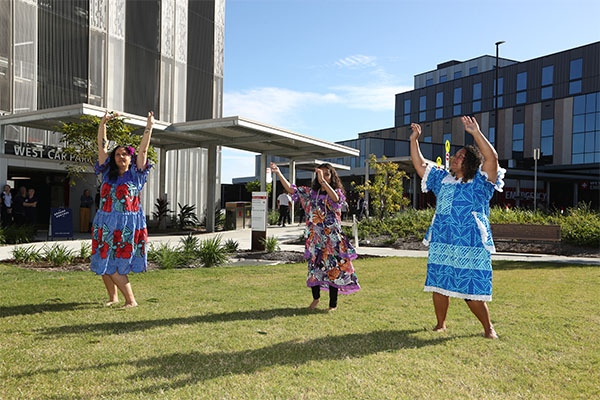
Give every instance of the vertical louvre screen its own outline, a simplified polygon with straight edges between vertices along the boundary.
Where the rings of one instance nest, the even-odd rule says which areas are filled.
[[[39,40],[38,53],[38,109],[88,102],[88,59],[89,37],[89,0],[73,0],[69,1],[55,0],[46,0],[38,5],[38,36]]]
[[[160,118],[159,102],[160,62],[160,0],[128,0],[126,4],[125,66],[124,111],[144,116],[150,110],[154,111],[156,116]]]

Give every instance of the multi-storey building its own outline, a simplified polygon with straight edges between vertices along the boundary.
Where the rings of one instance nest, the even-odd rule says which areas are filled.
[[[407,171],[411,171],[409,141],[411,122],[422,124],[421,148],[424,156],[432,160],[445,155],[444,143],[448,140],[452,146],[452,154],[459,148],[474,141],[464,130],[460,118],[463,114],[475,116],[483,132],[497,150],[501,166],[507,169],[506,185],[503,193],[496,194],[493,200],[496,204],[518,205],[524,207],[533,207],[534,181],[537,181],[537,206],[559,208],[572,206],[582,201],[588,202],[597,210],[600,205],[600,41],[579,47],[521,62],[500,58],[498,64],[498,94],[495,93],[496,57],[484,56],[463,62],[451,61],[438,65],[437,69],[416,75],[413,90],[397,94],[395,100],[395,123],[393,127],[359,134],[357,139],[338,142],[361,150],[360,157],[339,158],[331,161],[352,166],[352,171],[340,171],[348,189],[352,180],[360,181],[365,175],[365,161],[369,154],[398,160]],[[415,206],[423,206],[433,201],[432,195],[416,193],[418,185],[413,185],[418,178],[413,175],[413,184],[407,187]],[[540,149],[537,171],[535,175],[534,149]],[[497,133],[496,128],[496,98],[498,109]],[[307,174],[298,177],[308,179]]]
[[[1,0],[0,5],[0,114],[17,114],[81,103],[86,103],[142,116],[152,109],[157,120],[173,123],[222,117],[224,26],[225,0]],[[66,206],[77,207],[84,188],[96,193],[95,178],[92,173],[74,187],[69,187],[63,167],[54,155],[58,154],[59,134],[43,130],[9,125],[4,128],[0,158],[0,181],[15,187],[23,186],[36,188],[38,197],[38,222],[47,224],[49,207]],[[158,162],[167,165],[166,188],[171,204],[194,204],[201,214],[206,206],[206,179],[199,179],[207,174],[207,150],[200,148],[160,152],[165,157]],[[143,195],[145,213],[150,216],[154,200],[161,195],[157,175],[151,173]],[[220,166],[217,162],[217,184]]]

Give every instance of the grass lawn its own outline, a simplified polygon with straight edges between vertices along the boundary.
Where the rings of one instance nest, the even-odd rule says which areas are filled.
[[[384,258],[357,261],[355,265],[363,290],[340,298],[337,312],[307,311],[312,296],[304,283],[306,268],[304,264],[272,266],[155,271],[131,277],[139,306],[135,309],[104,308],[106,293],[100,278],[89,272],[37,272],[0,264],[0,399],[104,399],[127,398],[152,399],[399,399],[537,399],[598,398],[600,394],[600,267],[587,266],[508,262],[494,262],[494,301],[489,304],[499,341],[483,339],[483,329],[462,300],[451,300],[447,332],[435,333],[430,330],[435,321],[430,293],[422,293],[426,267],[426,259]],[[320,308],[327,308],[327,293],[323,293]]]

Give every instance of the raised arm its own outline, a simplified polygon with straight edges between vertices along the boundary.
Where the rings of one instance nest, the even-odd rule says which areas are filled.
[[[339,197],[336,191],[330,186],[328,182],[324,180],[324,173],[323,169],[317,168],[316,167],[315,171],[318,180],[321,185],[325,188],[327,193],[332,200],[332,201],[336,203],[339,202]]]
[[[106,123],[113,118],[115,115],[110,114],[106,111],[100,122],[98,129],[97,137],[98,155],[98,162],[101,166],[109,156],[108,153],[108,142],[106,134]]]
[[[478,124],[474,117],[463,116],[462,119],[465,131],[472,135],[476,144],[484,157],[484,161],[482,167],[482,171],[486,172],[488,176],[488,180],[495,184],[499,167],[498,162],[498,155],[494,148],[482,133]]]
[[[420,178],[423,178],[426,170],[427,164],[427,160],[423,156],[420,150],[418,139],[421,134],[421,128],[419,124],[412,123],[411,126],[412,132],[410,138],[410,145],[411,159],[414,167],[416,171]]]
[[[272,172],[276,173],[276,174],[280,180],[284,189],[287,193],[292,194],[295,192],[287,180],[283,175],[276,164],[272,162],[271,161],[270,166]]]
[[[143,136],[138,149],[137,157],[136,166],[138,170],[145,170],[146,166],[148,151],[152,130],[154,124],[154,120],[153,111],[148,112],[147,123]]]

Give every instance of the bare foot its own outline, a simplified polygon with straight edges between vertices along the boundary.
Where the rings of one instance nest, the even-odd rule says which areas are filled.
[[[433,328],[433,331],[436,332],[441,332],[446,331],[447,328],[445,324],[441,326],[437,325]]]
[[[327,310],[329,311],[332,312],[330,311],[334,311],[338,308],[336,307],[331,307]]]
[[[315,299],[315,301],[314,299],[310,305],[309,304],[309,309],[313,310],[317,308],[318,304],[320,299]]]
[[[125,309],[126,308],[133,308],[138,306],[139,305],[135,302],[136,303],[128,303],[124,304],[121,308]]]
[[[113,305],[118,303],[118,300],[111,300],[105,303],[106,308],[107,307],[109,307]]]
[[[490,331],[484,333],[484,337],[490,339],[498,339],[498,336],[493,327],[490,330]]]

